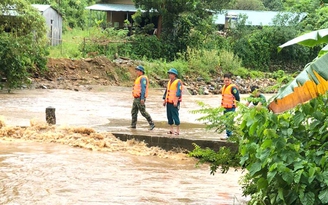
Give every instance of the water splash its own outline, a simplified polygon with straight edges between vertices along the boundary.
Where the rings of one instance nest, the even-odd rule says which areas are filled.
[[[166,151],[158,147],[147,147],[146,143],[134,140],[122,141],[117,138],[109,132],[96,132],[94,129],[86,127],[60,126],[49,125],[46,123],[34,119],[30,120],[30,126],[23,127],[15,126],[7,126],[4,117],[0,115],[0,139],[7,141],[24,141],[45,142],[58,143],[86,149],[94,151],[115,152],[125,152],[139,156],[157,156],[161,158],[168,158],[182,160],[193,160],[185,154],[172,151]]]

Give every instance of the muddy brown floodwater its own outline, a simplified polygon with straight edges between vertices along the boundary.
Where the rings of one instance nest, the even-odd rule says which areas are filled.
[[[242,204],[240,187],[237,182],[241,172],[232,172],[225,174],[209,175],[208,167],[195,168],[195,160],[165,159],[154,156],[135,156],[120,152],[111,153],[105,152],[91,152],[87,150],[73,148],[62,145],[42,143],[7,143],[0,144],[0,176],[1,180],[0,191],[0,204],[84,204],[88,205],[113,204],[214,204],[222,205],[227,204]]]
[[[11,94],[0,93],[0,113],[3,117],[0,122],[0,204],[89,204],[94,205],[109,204],[216,204],[220,205],[245,204],[245,199],[242,195],[241,188],[238,182],[242,172],[231,170],[226,174],[217,173],[211,176],[207,165],[195,167],[196,161],[182,153],[167,152],[155,147],[147,147],[144,143],[131,140],[123,142],[115,138],[110,132],[148,133],[146,121],[140,116],[137,130],[131,131],[128,127],[130,123],[131,93],[130,88],[112,87],[94,87],[90,92],[78,92],[63,90],[18,90]],[[214,106],[221,102],[218,96],[186,96],[181,106],[182,135],[180,137],[217,139],[218,135],[211,132],[205,132],[203,126],[195,120],[201,116],[190,113],[190,111],[199,108],[196,102],[200,100]],[[157,126],[151,135],[165,135],[166,125],[165,110],[162,106],[162,90],[151,90],[150,95],[146,105]],[[57,126],[48,126],[45,122],[45,109],[48,105],[56,108]]]

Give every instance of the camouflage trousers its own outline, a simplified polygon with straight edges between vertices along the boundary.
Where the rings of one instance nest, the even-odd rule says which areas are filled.
[[[154,124],[151,117],[147,111],[146,112],[146,107],[144,103],[142,106],[140,98],[135,98],[133,102],[131,113],[132,117],[131,127],[135,127],[137,123],[138,114],[139,110],[141,114],[144,118],[145,117],[149,124],[150,125]]]

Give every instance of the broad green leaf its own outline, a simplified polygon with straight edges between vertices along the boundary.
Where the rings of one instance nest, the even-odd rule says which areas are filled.
[[[278,136],[276,132],[276,130],[271,129],[267,129],[263,131],[263,134],[268,137],[273,138],[279,137]]]
[[[302,106],[302,110],[305,115],[311,115],[313,111],[313,110],[309,103],[307,103]]]
[[[310,127],[311,130],[315,130],[317,127],[318,126],[322,124],[323,124],[323,122],[316,120],[315,120],[311,122]]]
[[[314,117],[318,120],[323,120],[325,118],[326,114],[319,111],[315,111],[312,115]]]
[[[265,160],[269,157],[270,153],[270,149],[265,149],[264,151],[260,152],[259,153],[258,159],[260,159],[263,164]]]
[[[273,171],[273,170],[277,169],[278,165],[278,163],[273,163],[269,168],[269,172]]]
[[[258,189],[266,189],[268,185],[268,181],[266,179],[262,178],[261,178],[257,181],[257,185]]]
[[[322,173],[320,173],[320,172],[316,174],[316,181],[317,179],[320,183],[324,183],[324,179]]]
[[[248,155],[248,147],[246,146],[241,146],[240,148],[240,152],[242,156],[247,155]],[[246,145],[246,144],[245,143],[245,145]]]
[[[328,184],[328,171],[324,171],[322,174],[325,180],[325,183]]]
[[[283,112],[294,107],[299,104],[306,102],[323,94],[325,94],[328,89],[328,74],[327,70],[328,60],[328,54],[326,54],[308,64],[300,74],[292,81],[285,87],[280,89],[277,95],[273,98],[274,100],[269,103],[269,107],[273,112],[278,113]],[[304,114],[311,114],[315,110],[311,110],[312,112],[307,112]]]
[[[318,57],[320,57],[328,53],[328,45],[325,46],[325,47],[321,49],[318,55]]]
[[[277,173],[276,169],[275,171],[269,171],[267,174],[268,183],[271,183],[274,177],[275,177]]]
[[[241,163],[242,167],[249,158],[249,156],[247,155],[243,155],[245,156],[242,156],[240,160],[240,165]]]
[[[312,47],[323,43],[327,43],[328,41],[328,29],[323,29],[315,31],[314,31],[304,34],[293,39],[283,44],[278,47],[278,51],[279,51],[283,48],[291,45],[298,44]]]
[[[327,188],[321,191],[320,192],[318,196],[320,200],[323,204],[328,204],[328,189]]]
[[[296,162],[292,165],[294,166],[294,171],[296,171],[300,169],[303,169],[304,168],[303,163],[302,161],[298,161],[300,162]]]
[[[256,131],[257,130],[259,125],[258,121],[256,121],[250,126],[249,131],[249,135],[252,136],[253,136]]]
[[[278,195],[281,200],[284,201],[284,189],[282,188],[278,188]]]
[[[250,166],[249,171],[250,175],[253,176],[255,175],[253,174],[255,174],[259,171],[261,170],[261,163],[259,162],[255,162],[257,163],[254,163]]]
[[[272,144],[272,140],[271,139],[267,139],[262,143],[261,147],[262,149],[271,148]]]
[[[314,154],[317,156],[321,156],[325,154],[325,151],[321,150],[319,150]]]
[[[302,123],[304,119],[305,118],[303,113],[299,111],[296,111],[296,112],[293,118],[294,118],[294,125],[298,125]]]
[[[296,171],[294,175],[294,182],[298,184],[300,181],[302,175],[304,171],[303,169]]]
[[[293,172],[292,174],[290,171],[286,171],[288,172],[283,172],[282,175],[283,180],[285,181],[289,184],[291,184],[293,182],[294,178]]]
[[[289,122],[287,121],[281,121],[280,124],[281,127],[288,128],[289,126]]]
[[[301,144],[294,144],[294,148],[297,153],[300,149],[301,147]]]
[[[286,143],[284,138],[282,137],[278,137],[280,138],[276,138],[274,142],[275,149],[279,150],[284,148]]]
[[[309,177],[313,177],[315,173],[316,170],[315,167],[310,167],[309,170]]]
[[[320,166],[324,167],[326,165],[327,161],[327,156],[325,156],[321,158],[320,162]]]
[[[255,121],[251,119],[254,119],[254,113],[252,113],[252,116],[247,118],[249,119],[246,124],[247,127],[251,126],[254,122]]]
[[[308,183],[311,184],[316,177],[317,176],[311,176],[313,177],[308,177]]]
[[[308,192],[303,195],[305,196],[301,198],[301,203],[304,205],[314,205],[315,199],[315,194],[312,192]]]

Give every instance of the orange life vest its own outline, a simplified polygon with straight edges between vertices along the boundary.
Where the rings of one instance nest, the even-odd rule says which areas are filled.
[[[234,95],[232,93],[232,88],[237,86],[233,84],[231,84],[227,86],[225,84],[224,87],[222,89],[222,99],[221,106],[225,108],[231,108],[236,107],[236,101]]]
[[[175,79],[171,84],[171,80],[170,79],[167,85],[166,95],[165,100],[167,103],[174,103],[177,98],[178,98],[179,103],[180,102],[182,101],[182,82],[180,79]],[[181,86],[180,91],[181,89],[181,96],[179,97],[176,96],[176,95],[178,88],[178,82],[180,82]]]
[[[141,80],[142,78],[146,78],[147,83],[146,87],[145,96],[146,99],[148,97],[148,93],[149,81],[147,76],[143,75],[140,76],[135,80],[133,89],[132,94],[134,98],[138,98],[141,97]]]

